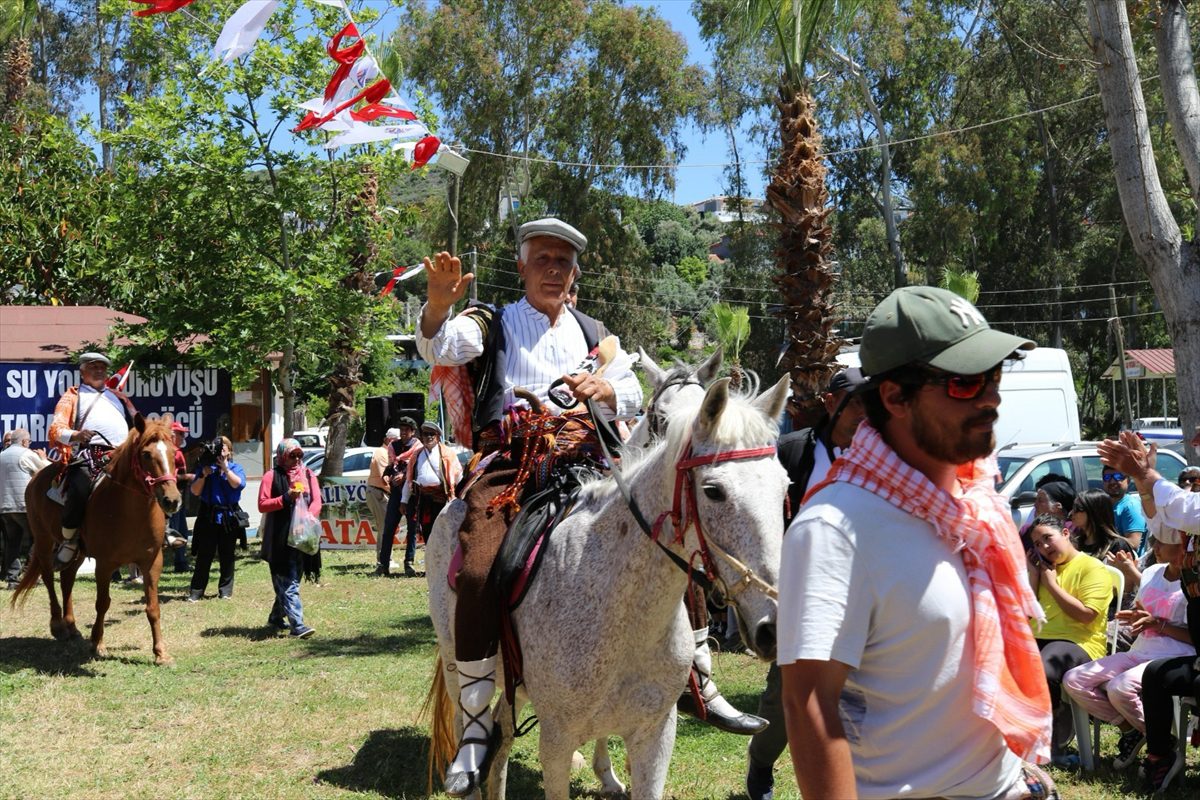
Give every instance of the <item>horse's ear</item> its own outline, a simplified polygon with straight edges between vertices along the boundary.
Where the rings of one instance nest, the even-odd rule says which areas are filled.
[[[140,433],[144,433],[146,426],[146,422],[143,416],[139,413],[137,413],[134,418],[134,423],[136,430]]]
[[[666,374],[648,354],[639,345],[638,352],[640,362],[652,387],[657,388],[665,381]]]
[[[785,373],[774,386],[754,399],[752,405],[763,413],[771,420],[778,421],[788,398],[791,381],[790,374]]]
[[[708,389],[702,402],[696,422],[695,429],[696,436],[701,439],[710,438],[728,402],[730,378],[726,377],[714,382]]]
[[[698,368],[695,373],[698,381],[703,385],[706,385],[718,376],[723,359],[723,348],[719,344],[714,351]]]

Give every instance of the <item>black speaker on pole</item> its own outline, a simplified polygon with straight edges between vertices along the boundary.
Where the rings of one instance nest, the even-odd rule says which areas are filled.
[[[390,425],[390,398],[386,396],[366,397],[365,408],[366,416],[364,441],[368,446],[375,447],[382,445],[385,431]]]
[[[400,418],[407,416],[412,418],[416,422],[418,427],[425,421],[425,398],[423,393],[417,392],[396,392],[391,395],[390,412],[391,426],[398,426]]]

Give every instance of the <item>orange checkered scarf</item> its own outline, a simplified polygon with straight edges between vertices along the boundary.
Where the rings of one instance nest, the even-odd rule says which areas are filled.
[[[973,712],[997,726],[1010,750],[1025,760],[1048,761],[1051,723],[1049,693],[1040,656],[1030,628],[1029,619],[1045,620],[1043,612],[1028,583],[1023,552],[1007,506],[995,490],[996,461],[991,456],[961,466],[957,475],[963,496],[956,498],[934,486],[925,475],[900,459],[869,423],[861,423],[850,447],[835,462],[825,480],[810,490],[804,501],[829,483],[842,480],[882,497],[900,509],[929,523],[954,552],[961,552],[971,591],[975,662]]]

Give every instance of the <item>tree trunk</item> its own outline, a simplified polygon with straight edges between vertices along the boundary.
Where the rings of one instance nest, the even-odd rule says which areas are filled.
[[[1173,344],[1180,414],[1186,442],[1200,421],[1200,255],[1195,242],[1185,242],[1176,220],[1172,217],[1155,164],[1143,96],[1124,2],[1088,1],[1088,20],[1104,109],[1122,209],[1132,241],[1161,306]],[[1196,88],[1185,11],[1179,0],[1168,0],[1159,34],[1158,58],[1169,118],[1176,130],[1176,142],[1185,152],[1184,161],[1195,201],[1197,197],[1197,171]],[[1194,463],[1200,455],[1188,444],[1188,459]]]
[[[4,105],[0,113],[0,122],[17,126],[21,117],[21,104],[28,85],[32,67],[32,58],[29,39],[23,36],[15,36],[10,41],[4,55]]]
[[[360,384],[363,352],[360,346],[361,332],[368,329],[371,324],[370,314],[343,320],[333,347],[340,358],[329,378],[330,392],[328,399],[328,429],[325,458],[322,464],[321,477],[333,477],[342,475],[344,456],[350,425],[356,415],[356,392]],[[374,287],[373,275],[368,269],[378,250],[368,234],[355,244],[349,260],[352,271],[342,282],[342,289],[353,292],[369,293]],[[364,215],[373,219],[378,217],[378,177],[370,165],[364,167],[364,184],[354,201],[348,204],[345,211],[347,215]]]
[[[812,98],[802,89],[795,89],[781,84],[779,101],[781,144],[780,162],[767,188],[767,200],[778,215],[779,244],[776,252],[780,270],[774,279],[781,291],[786,332],[786,348],[780,366],[790,372],[793,385],[788,409],[797,427],[814,424],[822,412],[820,397],[834,371],[834,361],[841,340],[832,332],[836,319],[830,296],[834,280],[830,258],[832,231],[826,220],[830,211],[825,180],[826,174]]]
[[[876,127],[880,144],[880,203],[885,224],[887,243],[893,262],[893,288],[899,288],[907,285],[907,269],[901,245],[891,188],[892,176],[890,141],[883,116],[871,93],[871,88],[861,68],[853,59],[835,50],[829,51],[847,67],[863,95],[864,101]]]

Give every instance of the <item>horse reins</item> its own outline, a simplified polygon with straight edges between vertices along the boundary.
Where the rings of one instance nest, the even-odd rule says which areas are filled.
[[[703,384],[692,374],[688,373],[666,381],[654,391],[647,409],[655,409],[658,401],[667,389],[674,387],[685,387],[689,385],[694,385],[703,389]],[[662,434],[662,419],[657,412],[648,412],[650,417],[648,423],[649,433],[653,436]]]

